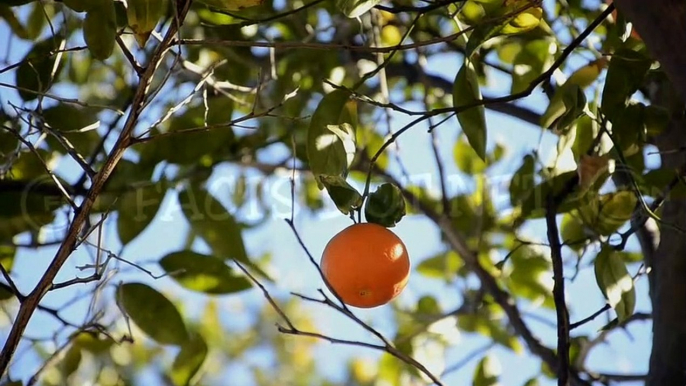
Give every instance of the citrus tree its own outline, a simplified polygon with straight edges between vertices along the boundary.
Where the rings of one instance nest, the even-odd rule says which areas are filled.
[[[537,384],[585,385],[629,382],[681,386],[686,382],[686,302],[684,174],[686,137],[684,126],[686,6],[674,0],[599,2],[595,1],[479,0],[443,1],[318,0],[300,1],[238,0],[0,0],[0,41],[5,42],[0,65],[0,293],[4,324],[0,369],[2,385],[227,385],[304,385]],[[628,370],[607,357],[615,344],[636,362]],[[639,340],[633,345],[622,340],[622,331]]]

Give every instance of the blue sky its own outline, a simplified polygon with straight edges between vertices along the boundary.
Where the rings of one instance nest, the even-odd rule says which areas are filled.
[[[251,256],[271,255],[276,284],[269,289],[284,300],[290,291],[313,295],[323,285],[284,220],[290,210],[283,201],[288,198],[288,175],[276,175],[267,179],[268,194],[273,198],[273,215],[262,226],[244,233],[245,243]],[[489,147],[497,141],[507,145],[506,158],[490,173],[494,181],[511,173],[519,166],[522,154],[538,148],[545,159],[549,159],[555,148],[556,138],[547,132],[541,137],[540,128],[488,111]],[[148,263],[183,247],[188,227],[172,192],[165,200],[155,222],[123,251],[122,257],[137,263]],[[646,371],[650,347],[650,322],[632,323],[627,332],[615,331],[607,344],[595,348],[587,362],[596,371],[639,373]],[[430,188],[438,189],[438,178],[426,126],[419,125],[399,138],[400,158],[414,180],[428,182]],[[296,224],[310,251],[318,257],[331,237],[350,223],[349,218],[341,216],[326,198],[328,206],[320,215],[313,215],[302,209],[296,217]],[[439,235],[430,221],[420,216],[408,216],[393,230],[404,240],[414,265],[442,250]],[[604,301],[597,287],[591,266],[583,271],[575,281],[566,283],[572,321],[580,319],[602,307]],[[213,298],[224,312],[224,321],[229,329],[250,329],[255,311],[265,302],[258,290],[252,290],[238,295]],[[462,302],[455,287],[424,278],[413,272],[409,285],[396,302],[409,307],[422,295],[434,295],[445,310],[453,309]],[[322,342],[316,348],[319,370],[335,379],[341,379],[347,359],[354,357],[376,358],[379,354],[364,348],[340,346]],[[503,369],[501,385],[518,385],[539,372],[539,360],[531,358],[526,351],[520,356],[497,347],[491,351],[498,357]],[[19,253],[14,270],[20,288],[25,292],[31,289],[53,256],[57,248],[45,248],[38,252],[23,250]],[[305,309],[310,310],[320,331],[342,338],[373,341],[372,337],[355,326],[352,322],[316,305],[306,304]],[[179,296],[192,315],[202,309],[207,297],[186,291],[169,279],[152,280],[140,272],[123,272],[114,279],[146,281],[158,289]],[[469,185],[451,162],[454,142],[460,130],[455,119],[438,129],[440,151],[455,189],[468,189]],[[389,318],[391,310],[386,306],[357,312],[361,318],[391,337],[395,328]],[[463,333],[459,343],[449,350],[446,366],[459,362],[463,357],[486,342],[482,337]],[[237,172],[234,166],[217,167],[209,186],[216,188],[217,197],[225,201],[233,187],[228,183]],[[453,78],[461,62],[460,58],[452,56],[436,56],[427,65],[431,71],[448,79]],[[57,280],[63,280],[86,274],[75,268],[92,261],[92,255],[80,249],[69,259]],[[26,334],[33,337],[43,336],[56,325],[50,316],[37,312]],[[469,384],[478,360],[473,360],[460,370],[445,377],[445,383],[451,385]],[[13,375],[32,374],[38,364],[37,358],[20,350]],[[555,343],[555,329],[532,318],[527,318],[530,328],[552,347]],[[44,302],[49,305],[59,305],[84,289],[75,287],[48,294]],[[114,218],[104,229],[104,245],[114,251],[120,251]],[[638,311],[648,312],[647,279],[637,281]],[[538,92],[520,103],[540,112],[547,106],[547,100]],[[497,76],[486,92],[490,95],[505,95],[510,85]],[[545,242],[545,229],[539,221],[527,227],[527,237]],[[15,41],[5,61],[12,64],[24,55],[27,46]],[[594,333],[609,320],[603,315],[575,332]],[[244,360],[269,365],[269,356],[263,351],[256,350]],[[240,363],[229,368],[234,384],[250,386],[247,379],[241,379]],[[64,313],[78,322],[85,312],[84,302]],[[2,88],[0,103],[17,102],[16,94]],[[521,309],[554,321],[554,313],[528,309],[525,303]],[[393,126],[396,130],[409,121],[405,116],[393,114]],[[7,25],[0,21],[0,41],[7,41]],[[66,161],[57,167],[68,174],[75,166]],[[13,83],[13,74],[0,74],[0,82]],[[197,241],[195,247],[201,252],[207,246]],[[240,314],[234,310],[241,306],[250,311]],[[155,272],[161,272],[155,264],[147,264]],[[503,185],[500,195],[507,195],[507,187]],[[588,256],[583,260],[587,266],[591,261]],[[634,274],[637,265],[629,269]],[[417,110],[422,106],[409,106]]]

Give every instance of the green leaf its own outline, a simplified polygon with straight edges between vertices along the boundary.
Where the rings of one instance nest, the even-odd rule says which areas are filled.
[[[124,283],[117,288],[117,300],[122,309],[141,330],[151,338],[161,344],[183,345],[188,339],[188,334],[183,320],[175,305],[163,295],[147,285],[142,283]]]
[[[249,280],[240,275],[236,275],[232,269],[224,263],[222,259],[212,256],[201,254],[191,251],[179,251],[168,254],[159,261],[160,266],[176,281],[185,288],[195,291],[211,294],[226,294],[239,292],[251,288],[251,284]]]
[[[636,206],[637,200],[634,191],[620,191],[598,196],[594,194],[589,194],[584,203],[578,210],[584,223],[601,235],[609,235],[615,232],[625,223],[630,219]]]
[[[565,213],[562,219],[561,226],[561,237],[564,244],[577,251],[582,250],[586,244],[586,240],[588,239],[583,221],[576,215],[569,213]]]
[[[578,118],[582,116],[586,103],[586,97],[582,88],[578,85],[567,82],[559,88],[552,97],[548,107],[541,117],[541,126],[552,130],[558,134],[565,134],[567,130]]]
[[[336,205],[336,206],[342,213],[347,215],[353,210],[358,209],[362,204],[362,195],[353,187],[341,176],[318,175],[318,182],[325,187],[329,195]]]
[[[524,156],[522,164],[518,170],[513,175],[509,185],[510,201],[513,206],[517,206],[524,200],[534,191],[535,183],[535,158],[530,153]]]
[[[417,272],[429,278],[442,279],[446,280],[448,282],[455,278],[458,272],[464,265],[463,261],[456,252],[450,250],[449,252],[440,254],[423,260],[416,268]]]
[[[235,259],[242,263],[249,263],[240,228],[234,218],[219,201],[208,192],[198,186],[193,186],[188,189],[179,192],[178,199],[183,212],[191,227],[212,249],[215,255],[223,259]]]
[[[12,299],[16,298],[11,288],[7,285],[3,283],[0,283],[0,301],[4,301]]]
[[[151,33],[155,28],[162,17],[166,14],[168,7],[168,2],[165,0],[128,0],[127,15],[129,26],[134,33],[136,40],[141,47],[144,47]]]
[[[346,177],[355,152],[355,130],[356,122],[354,110],[354,102],[349,102],[349,91],[338,89],[324,96],[315,111],[311,119],[307,140],[307,155],[311,171],[316,176],[322,175]]]
[[[7,272],[11,272],[13,266],[14,260],[16,253],[16,247],[8,245],[0,245],[0,263],[4,268]]]
[[[476,50],[487,41],[498,36],[520,34],[532,30],[538,26],[542,17],[542,8],[538,7],[530,7],[522,9],[526,2],[516,1],[508,6],[496,8],[496,11],[487,16],[494,21],[486,21],[477,23],[469,37],[465,50],[465,57],[471,57]]]
[[[0,18],[5,20],[13,33],[18,37],[22,39],[29,40],[30,38],[28,32],[20,20],[16,16],[13,10],[7,5],[1,5],[4,3],[0,2]]]
[[[384,183],[369,195],[365,208],[365,217],[368,222],[375,223],[387,227],[394,227],[403,218],[406,213],[406,204],[401,191],[396,185],[389,183]]]
[[[607,116],[611,120],[618,118],[626,105],[629,99],[639,88],[652,64],[652,60],[641,53],[630,49],[623,48],[616,51],[613,55],[610,62],[602,95],[601,109]]]
[[[21,98],[25,101],[31,101],[37,99],[39,95],[47,92],[50,88],[54,80],[58,78],[62,68],[61,64],[57,66],[53,77],[53,71],[57,59],[60,55],[52,53],[61,47],[62,41],[57,38],[51,37],[34,45],[27,55],[23,58],[22,63],[17,69],[15,83],[18,88],[18,92]]]
[[[497,357],[488,354],[480,360],[476,367],[473,379],[473,386],[494,386],[498,385],[498,378],[501,373],[501,367]]]
[[[580,156],[587,154],[593,144],[599,130],[598,123],[589,116],[584,114],[577,121],[575,137],[572,147],[574,158],[577,162],[582,157]]]
[[[453,149],[454,158],[457,166],[461,171],[470,175],[474,175],[479,174],[486,170],[487,167],[485,162],[477,155],[474,149],[470,146],[468,142],[462,139],[461,135]]]
[[[170,377],[174,385],[179,386],[187,386],[203,364],[208,353],[208,348],[202,336],[196,333],[192,333],[190,338],[187,342],[183,344],[180,351],[175,358],[172,367]]]
[[[480,158],[485,161],[486,153],[486,144],[487,134],[484,105],[469,108],[457,114],[457,118],[468,141],[471,146]],[[453,105],[456,110],[466,106],[482,100],[478,82],[478,78],[471,62],[465,61],[464,65],[460,69],[456,76],[453,87]]]
[[[516,353],[520,353],[524,350],[518,339],[510,334],[502,325],[498,323],[498,319],[492,315],[490,315],[488,310],[480,310],[478,314],[461,315],[458,319],[458,327],[467,332],[475,332],[493,340],[495,342],[514,351]]]
[[[509,261],[512,269],[507,276],[509,280],[508,284],[511,289],[513,294],[520,298],[530,299],[534,304],[539,302],[544,306],[550,308],[554,308],[554,302],[551,295],[552,288],[548,284],[548,274],[551,270],[551,262],[543,256],[527,246],[523,246],[518,248],[511,253]]]
[[[43,226],[51,223],[54,218],[54,211],[65,203],[62,194],[50,178],[21,180],[0,180],[0,240],[10,241],[14,235],[28,231],[38,231]]]
[[[73,146],[77,153],[82,154],[90,154],[98,145],[100,137],[96,129],[100,126],[95,109],[82,108],[71,104],[61,103],[43,110],[43,117],[45,124],[62,136]],[[46,141],[50,148],[61,153],[66,153],[65,146],[53,135],[48,135]]]
[[[522,48],[513,59],[513,65],[518,70],[513,72],[511,92],[518,93],[523,91],[530,87],[531,83],[547,69],[551,64],[553,60],[553,56],[550,49],[555,45],[553,41],[549,39],[536,39],[523,44],[519,43],[514,43]]]
[[[367,12],[376,5],[382,1],[380,0],[337,0],[336,4],[339,10],[344,13],[347,17],[352,18],[357,18]]]
[[[525,382],[523,386],[540,386],[540,384],[537,378],[531,378]]]
[[[74,344],[80,348],[89,352],[96,355],[109,353],[110,348],[116,343],[114,340],[107,336],[101,337],[96,333],[84,332],[80,332],[74,340]]]
[[[166,182],[162,182],[154,184],[144,184],[126,192],[121,196],[118,202],[118,211],[117,228],[120,240],[124,246],[137,237],[150,224],[157,213],[166,193]]]
[[[624,262],[621,257],[617,255],[611,247],[604,245],[600,252],[597,256],[594,264],[596,280],[598,285],[609,304],[616,311],[619,322],[624,321],[633,314],[636,300],[635,290],[632,278],[629,273]]]
[[[117,35],[116,26],[116,13],[113,1],[108,1],[99,6],[94,8],[87,12],[83,25],[83,37],[92,56],[97,59],[103,61],[110,57],[113,52]]]
[[[61,362],[59,364],[59,368],[61,372],[62,378],[65,380],[72,374],[77,371],[82,359],[82,355],[80,347],[72,344],[66,352],[62,358]]]

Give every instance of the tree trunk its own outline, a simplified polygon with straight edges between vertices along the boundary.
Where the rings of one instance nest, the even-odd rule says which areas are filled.
[[[653,313],[653,344],[650,362],[649,375],[646,386],[686,386],[686,234],[667,226],[660,225],[660,243],[652,261],[646,261],[653,266],[649,275]],[[615,0],[616,6],[634,26],[653,55],[661,64],[680,100],[686,100],[686,24],[686,0]],[[661,153],[662,167],[674,170],[683,170],[686,160],[686,124],[683,102],[677,103],[659,97],[654,102],[668,106],[679,106],[667,130],[655,140]],[[682,194],[669,196],[664,204],[662,215],[663,224],[672,224],[686,230],[686,197]],[[657,90],[657,94],[663,96],[671,93],[664,89]]]

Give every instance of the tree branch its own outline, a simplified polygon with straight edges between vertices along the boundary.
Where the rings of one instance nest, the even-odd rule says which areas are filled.
[[[64,240],[51,263],[35,287],[21,305],[6,341],[0,354],[0,376],[4,375],[29,321],[43,297],[52,286],[54,279],[74,249],[81,231],[88,218],[90,211],[105,183],[128,147],[134,128],[143,109],[148,89],[158,65],[162,60],[185,17],[193,0],[178,1],[178,18],[173,21],[167,31],[164,39],[155,50],[141,78],[133,100],[132,106],[123,129],[100,172],[93,178],[92,185],[82,203],[78,208]]]

